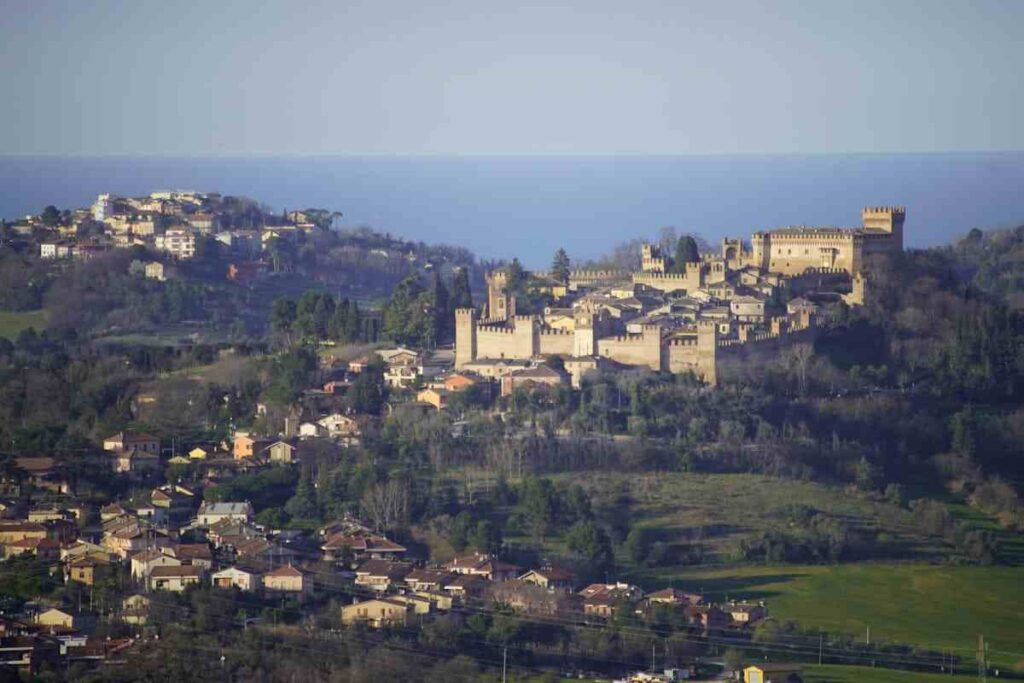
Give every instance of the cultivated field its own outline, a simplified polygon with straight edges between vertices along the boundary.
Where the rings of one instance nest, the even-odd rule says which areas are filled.
[[[47,326],[47,314],[45,310],[41,310],[18,312],[0,311],[0,336],[13,341],[20,332],[30,327],[40,331]]]

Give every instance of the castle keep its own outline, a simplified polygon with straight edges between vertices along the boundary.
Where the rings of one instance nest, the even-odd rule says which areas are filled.
[[[791,227],[753,233],[750,250],[738,239],[724,238],[719,254],[706,254],[698,261],[674,266],[655,244],[642,246],[639,271],[572,271],[568,283],[553,282],[547,273],[529,274],[532,287],[545,289],[560,305],[527,315],[518,314],[505,270],[489,273],[486,309],[482,317],[473,309],[456,310],[456,366],[460,368],[483,359],[531,360],[560,355],[576,386],[587,371],[617,366],[638,367],[674,373],[691,372],[713,385],[723,370],[764,353],[772,353],[793,340],[813,337],[819,304],[797,295],[822,287],[846,291],[817,292],[821,301],[840,300],[853,305],[863,303],[865,287],[864,266],[877,256],[903,251],[904,207],[870,207],[863,209],[861,228]],[[784,310],[778,302],[790,299]]]

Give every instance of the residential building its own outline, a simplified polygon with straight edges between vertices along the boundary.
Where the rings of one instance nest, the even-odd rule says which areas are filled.
[[[413,569],[411,565],[407,563],[384,560],[370,559],[357,566],[355,584],[380,592],[385,592],[390,588],[403,582],[406,576],[411,573]]]
[[[158,567],[175,566],[183,566],[184,562],[180,559],[166,553],[159,548],[151,548],[138,551],[130,556],[130,565],[132,578],[140,581],[149,577],[152,571]]]
[[[167,278],[167,270],[164,264],[158,261],[146,262],[143,269],[144,274],[147,279],[154,279],[160,281],[165,281]]]
[[[111,564],[107,560],[95,557],[84,557],[72,560],[66,565],[65,573],[67,581],[72,581],[86,585],[93,586],[99,580],[109,573],[111,569]]]
[[[268,440],[257,438],[245,432],[239,432],[235,434],[233,445],[233,455],[235,459],[251,458],[256,456],[272,442]]]
[[[196,241],[194,232],[190,229],[186,228],[171,228],[161,235],[157,235],[155,242],[156,249],[166,251],[176,258],[181,260],[194,258],[196,251]]]
[[[293,566],[287,565],[264,574],[263,582],[265,591],[269,594],[273,593],[303,598],[310,596],[313,591],[313,584],[312,575]]]
[[[478,576],[490,581],[505,581],[513,579],[519,575],[521,567],[501,561],[492,555],[476,553],[469,555],[455,558],[447,564],[447,569],[455,573]]]
[[[449,393],[446,389],[440,389],[429,387],[419,391],[416,395],[416,400],[433,406],[437,410],[447,409]]]
[[[317,420],[317,424],[325,430],[327,435],[332,438],[359,437],[363,431],[360,423],[356,418],[338,413],[332,413]]]
[[[446,582],[453,577],[452,573],[445,570],[417,568],[408,573],[404,579],[406,585],[415,592],[437,592],[442,590]]]
[[[200,567],[184,565],[178,566],[167,565],[153,568],[149,575],[148,585],[150,590],[165,590],[173,592],[183,592],[187,587],[201,584],[206,572]]]
[[[343,607],[341,611],[341,619],[343,624],[349,626],[360,623],[364,623],[373,628],[381,628],[388,625],[405,625],[412,610],[411,606],[405,602],[389,598],[378,598],[365,600]]]
[[[222,588],[228,588],[235,587],[244,592],[258,592],[262,587],[262,574],[256,570],[235,566],[221,570],[211,575],[212,583],[215,587]]]
[[[574,589],[576,578],[574,573],[568,570],[556,567],[547,566],[537,569],[531,570],[520,576],[518,580],[528,583],[534,584],[553,591],[564,592],[570,592]]]
[[[76,621],[75,617],[71,612],[52,607],[44,610],[38,613],[35,618],[35,622],[41,626],[52,627],[59,627],[68,629],[72,629],[76,627]]]
[[[155,437],[145,433],[139,433],[127,431],[122,431],[103,440],[103,449],[107,451],[139,451],[145,453],[159,454],[160,448],[160,441]]]
[[[222,521],[249,522],[253,514],[252,504],[247,501],[241,502],[210,502],[204,501],[200,506],[196,519],[198,525],[208,527]]]
[[[510,396],[517,388],[524,388],[528,390],[541,386],[552,387],[562,386],[568,383],[563,373],[545,365],[517,371],[501,377],[501,396]]]
[[[151,602],[150,598],[144,595],[138,594],[125,598],[122,602],[122,611],[121,618],[125,623],[137,625],[144,625],[148,619],[149,610]]]
[[[406,551],[405,547],[379,535],[360,533],[350,534],[342,532],[330,535],[321,547],[326,561],[336,561],[350,558],[356,560],[372,559],[393,560],[400,558]]]
[[[802,683],[803,679],[801,665],[794,663],[766,663],[746,667],[743,671],[744,683]]]
[[[280,463],[290,463],[295,462],[297,455],[297,447],[287,441],[281,440],[275,442],[263,449],[262,454],[265,461]]]

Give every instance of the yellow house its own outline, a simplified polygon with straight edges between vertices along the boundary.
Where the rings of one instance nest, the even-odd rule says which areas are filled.
[[[803,683],[801,665],[794,663],[764,663],[757,665],[752,665],[744,669],[744,683]]]
[[[404,625],[411,608],[409,604],[396,600],[383,598],[366,600],[346,606],[342,608],[342,624],[351,625],[358,623],[365,623],[374,628],[380,628],[386,625]]]
[[[307,597],[313,592],[313,584],[311,575],[292,566],[288,565],[269,572],[264,575],[263,584],[265,589],[268,593],[293,594],[297,597]]]
[[[204,460],[209,457],[210,453],[207,449],[201,447],[197,447],[188,452],[188,457],[193,460]]]
[[[124,599],[122,606],[122,619],[125,623],[141,625],[146,623],[150,605],[150,598],[145,596],[136,594]]]
[[[417,401],[429,404],[437,410],[441,410],[447,407],[448,401],[448,391],[443,389],[426,388],[417,393],[416,399]]]
[[[41,612],[37,615],[35,620],[37,624],[44,626],[70,628],[74,628],[75,624],[75,620],[73,615],[56,608],[50,608]]]

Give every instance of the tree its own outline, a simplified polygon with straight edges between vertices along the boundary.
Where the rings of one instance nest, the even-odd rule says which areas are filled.
[[[285,510],[290,516],[300,519],[315,519],[317,515],[316,492],[308,469],[304,468],[300,477],[294,496],[288,500],[285,506]]]
[[[391,297],[383,309],[383,335],[397,343],[420,346],[430,346],[435,338],[434,304],[432,292],[425,292],[415,273],[401,281],[394,289]]]
[[[686,273],[686,264],[700,261],[699,249],[696,242],[692,236],[688,235],[684,235],[678,239],[676,244],[673,262],[673,270],[677,273]]]
[[[274,332],[284,335],[289,345],[291,342],[291,336],[296,319],[297,312],[295,302],[285,297],[280,297],[275,299],[272,305],[271,318],[271,327]]]
[[[473,308],[473,303],[470,285],[468,268],[460,267],[454,273],[451,296],[451,307],[453,311],[460,308]]]
[[[597,571],[605,571],[612,567],[614,560],[614,555],[609,537],[601,528],[591,521],[585,521],[574,524],[565,535],[566,547],[572,552],[583,565]]]
[[[378,532],[383,532],[396,527],[406,521],[409,510],[409,491],[407,486],[395,480],[390,480],[383,484],[374,484],[367,490],[362,499],[362,509]]]
[[[630,531],[626,538],[624,545],[624,549],[631,561],[638,565],[643,564],[647,559],[650,552],[651,542],[647,531],[644,527],[635,526]]]
[[[383,377],[383,364],[376,355],[377,360],[372,362],[358,375],[350,389],[348,398],[349,404],[355,412],[363,414],[374,415],[378,414],[383,406],[386,396],[386,388]]]
[[[60,223],[61,215],[58,209],[52,205],[47,205],[42,212],[40,216],[42,223],[48,227],[57,227]]]
[[[564,248],[559,248],[555,253],[551,269],[551,274],[552,278],[561,283],[566,284],[569,282],[570,272],[570,260]]]
[[[797,344],[792,347],[789,352],[789,361],[797,379],[799,392],[801,396],[805,395],[807,390],[807,378],[808,370],[812,365],[814,358],[814,350],[812,345],[808,344]]]
[[[519,498],[519,506],[521,513],[527,522],[534,537],[541,540],[546,534],[555,520],[557,508],[557,494],[550,480],[530,477],[523,482]]]
[[[454,331],[454,311],[451,307],[451,299],[448,291],[439,272],[435,271],[433,275],[431,296],[433,309],[434,336],[436,340],[447,341],[453,338]]]
[[[500,550],[502,543],[500,531],[488,520],[480,520],[470,532],[467,539],[469,544],[482,553],[495,553]]]

